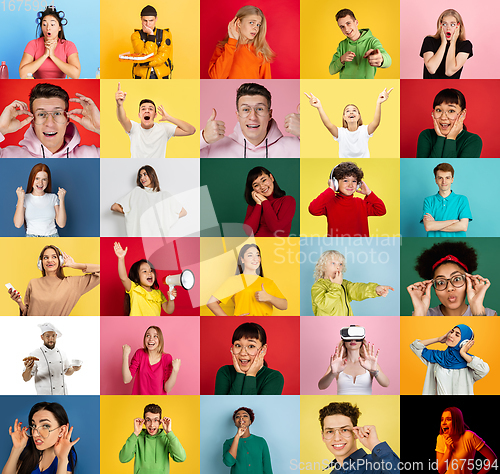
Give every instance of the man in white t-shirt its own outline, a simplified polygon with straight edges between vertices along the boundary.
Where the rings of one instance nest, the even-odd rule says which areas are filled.
[[[154,120],[157,115],[157,111],[155,103],[149,99],[142,99],[139,105],[139,112],[140,124],[130,120],[127,116],[123,105],[126,97],[127,93],[121,90],[120,82],[118,84],[118,89],[115,94],[115,98],[117,105],[117,116],[120,123],[129,136],[131,143],[131,158],[151,159],[160,158],[165,158],[167,142],[172,136],[188,136],[194,134],[196,131],[195,127],[182,120],[174,118],[167,113],[161,104],[158,108],[158,112],[161,116],[160,122],[169,122],[167,123],[155,123]]]

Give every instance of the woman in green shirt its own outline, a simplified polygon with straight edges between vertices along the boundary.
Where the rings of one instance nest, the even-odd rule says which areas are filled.
[[[231,347],[232,365],[222,366],[217,373],[215,385],[215,395],[281,395],[284,384],[283,375],[278,371],[269,368],[264,360],[267,349],[267,336],[263,327],[255,323],[248,322],[239,326],[233,334]]]
[[[253,474],[272,474],[272,468],[269,450],[266,439],[250,434],[250,426],[253,422],[255,418],[254,412],[250,408],[244,407],[239,407],[233,414],[233,420],[237,428],[237,432],[234,438],[225,440],[223,447],[223,461],[226,466],[231,467],[231,474],[237,474],[249,472]]]

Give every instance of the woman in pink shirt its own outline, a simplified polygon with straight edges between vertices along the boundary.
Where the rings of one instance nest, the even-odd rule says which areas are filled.
[[[32,74],[35,79],[63,79],[67,76],[73,79],[78,79],[81,71],[81,67],[76,46],[71,41],[67,41],[64,34],[63,27],[67,22],[62,11],[57,12],[54,6],[49,6],[42,12],[38,12],[37,25],[37,33],[41,30],[38,38],[29,42],[26,47],[19,68],[20,78],[27,78],[28,74]]]
[[[129,366],[129,356],[131,352],[131,348],[128,344],[123,345],[122,368],[122,373],[124,384],[130,383],[135,375],[135,380],[132,393],[134,395],[164,395],[171,391],[174,387],[181,363],[180,359],[173,360],[171,355],[163,352],[164,344],[163,334],[160,328],[156,326],[150,326],[145,333],[143,341],[143,348],[137,350],[134,355]]]

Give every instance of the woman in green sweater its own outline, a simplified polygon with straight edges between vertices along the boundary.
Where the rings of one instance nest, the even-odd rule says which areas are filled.
[[[232,345],[230,349],[232,357],[232,365],[222,366],[217,373],[215,387],[215,395],[281,395],[284,384],[283,375],[278,371],[269,368],[264,360],[267,349],[267,338],[265,330],[258,324],[249,322],[241,325],[235,330],[232,339]]]
[[[417,158],[479,158],[482,150],[482,139],[477,135],[467,131],[464,121],[466,117],[466,101],[464,95],[459,90],[450,88],[440,91],[434,99],[432,116],[434,128],[425,130],[419,135],[417,150]]]
[[[266,439],[250,434],[250,426],[253,422],[255,418],[254,412],[250,408],[244,407],[239,407],[233,414],[233,420],[237,428],[237,432],[234,438],[225,440],[223,447],[223,461],[226,466],[231,467],[231,474],[238,474],[250,472],[253,474],[272,474],[272,468],[269,450]]]

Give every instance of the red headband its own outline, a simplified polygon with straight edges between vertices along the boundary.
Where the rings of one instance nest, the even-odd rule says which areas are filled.
[[[442,263],[446,261],[451,261],[456,263],[463,267],[467,272],[469,268],[454,256],[452,255],[447,255],[439,260],[432,266],[432,270],[435,270],[436,267]]]

